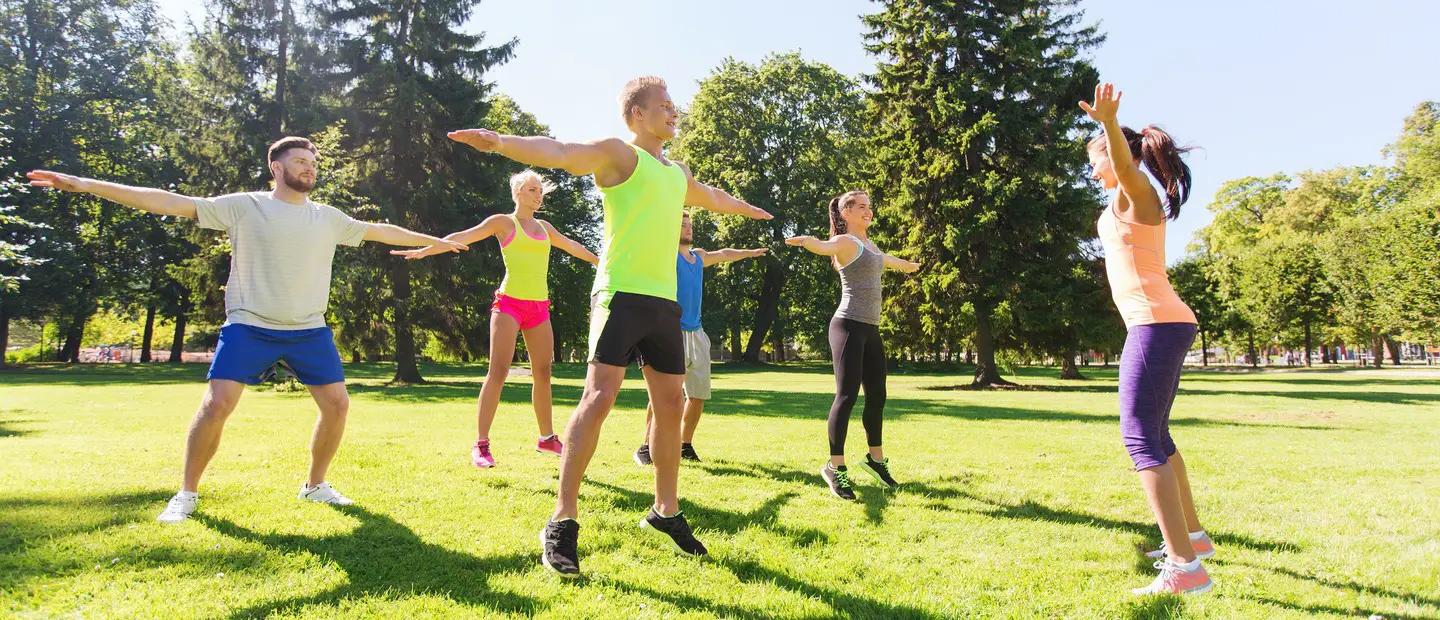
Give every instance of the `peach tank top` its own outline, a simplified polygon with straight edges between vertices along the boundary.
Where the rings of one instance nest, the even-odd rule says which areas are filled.
[[[1115,214],[1113,199],[1097,222],[1098,234],[1106,255],[1106,269],[1113,299],[1127,327],[1161,323],[1197,323],[1196,317],[1188,306],[1182,301],[1169,282],[1165,264],[1165,223],[1147,225],[1122,219]]]

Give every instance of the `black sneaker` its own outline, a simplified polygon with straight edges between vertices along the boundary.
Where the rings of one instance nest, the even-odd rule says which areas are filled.
[[[877,480],[884,486],[890,489],[897,488],[899,485],[893,478],[888,468],[888,456],[882,461],[876,461],[867,453],[861,467],[866,472]]]
[[[701,461],[691,443],[682,443],[681,456],[682,460],[687,460],[699,462]]]
[[[574,519],[565,519],[560,521],[549,521],[540,534],[540,541],[542,545],[542,562],[545,567],[564,576],[575,576],[579,574],[577,544],[579,525]]]
[[[845,500],[855,500],[856,498],[851,481],[850,481],[847,468],[843,465],[836,469],[828,463],[820,469],[820,474],[827,484],[834,495]]]
[[[634,452],[633,457],[634,461],[640,466],[652,466],[652,461],[648,444],[643,444]]]
[[[679,552],[695,556],[706,556],[708,552],[704,545],[695,538],[691,529],[682,512],[670,517],[663,517],[652,507],[648,514],[639,524],[641,528],[650,529],[665,534],[673,543]]]

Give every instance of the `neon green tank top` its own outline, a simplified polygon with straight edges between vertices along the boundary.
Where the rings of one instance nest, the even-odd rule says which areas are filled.
[[[501,243],[501,254],[507,272],[497,292],[516,299],[538,301],[548,300],[548,266],[551,243],[547,231],[544,238],[538,239],[530,236],[512,213],[510,217],[515,227],[515,232],[508,241]]]
[[[687,186],[686,175],[678,164],[663,164],[644,149],[633,145],[638,157],[636,168],[629,178],[614,187],[599,187],[603,196],[604,232],[600,261],[592,292],[626,292],[676,300],[677,283],[674,265]]]

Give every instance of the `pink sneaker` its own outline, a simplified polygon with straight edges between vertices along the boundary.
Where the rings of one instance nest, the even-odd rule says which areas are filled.
[[[488,440],[479,440],[472,448],[471,456],[473,465],[478,468],[491,468],[495,466],[495,460],[491,454]]]
[[[537,441],[536,452],[552,454],[559,457],[562,453],[563,445],[556,434],[541,438]]]
[[[1212,558],[1215,554],[1215,549],[1213,543],[1207,534],[1198,539],[1192,538],[1190,542],[1198,560]],[[1163,541],[1159,548],[1146,553],[1145,556],[1154,559],[1163,559],[1169,554]]]
[[[1132,594],[1137,595],[1168,594],[1198,594],[1206,592],[1212,588],[1213,584],[1203,566],[1197,564],[1193,570],[1187,571],[1168,560],[1160,560],[1153,565],[1161,571],[1151,584],[1143,588],[1132,589]]]

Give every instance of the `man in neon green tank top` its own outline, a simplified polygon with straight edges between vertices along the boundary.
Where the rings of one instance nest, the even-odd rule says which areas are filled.
[[[656,413],[650,442],[655,471],[655,504],[640,526],[664,534],[683,552],[704,556],[706,549],[693,535],[679,508],[678,491],[684,364],[673,254],[678,242],[681,216],[685,205],[760,219],[771,219],[768,213],[694,179],[686,167],[663,156],[663,144],[675,136],[678,113],[662,79],[642,76],[627,83],[621,95],[622,114],[634,137],[628,143],[615,137],[587,143],[563,143],[550,138],[501,135],[483,128],[452,132],[449,137],[485,152],[493,152],[528,165],[563,169],[575,175],[593,174],[604,198],[604,240],[592,296],[589,366],[583,396],[566,428],[556,509],[541,534],[543,564],[564,575],[578,575],[578,493],[584,472],[597,447],[601,425],[612,407],[629,364],[638,358],[644,361],[644,374]]]

